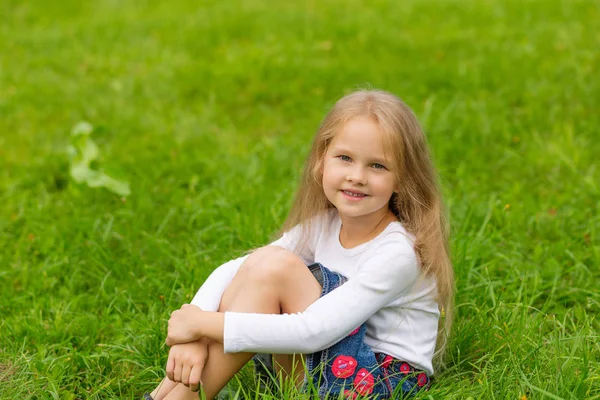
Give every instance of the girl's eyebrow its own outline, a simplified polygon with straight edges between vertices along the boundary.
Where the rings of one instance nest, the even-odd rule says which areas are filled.
[[[346,148],[334,146],[333,151],[337,153],[343,153],[352,156],[355,154],[350,150]],[[390,162],[384,158],[378,157],[370,157],[369,160],[374,163],[387,164]]]

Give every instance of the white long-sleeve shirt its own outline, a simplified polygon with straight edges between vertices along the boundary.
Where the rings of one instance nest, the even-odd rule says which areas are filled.
[[[358,326],[367,321],[366,343],[376,352],[382,352],[407,362],[433,375],[432,360],[436,341],[439,315],[435,280],[420,273],[418,262],[412,243],[412,237],[399,222],[392,222],[373,240],[350,249],[343,248],[339,240],[341,221],[334,208],[316,219],[316,225],[312,236],[301,249],[294,249],[300,230],[299,226],[286,233],[272,244],[294,251],[307,263],[319,262],[328,268],[347,277],[347,282],[319,299],[303,312],[292,314],[263,314],[225,312],[224,341],[225,352],[312,353],[329,347],[346,336]],[[196,294],[192,303],[207,311],[217,311],[224,291],[247,256],[227,262],[215,270]]]

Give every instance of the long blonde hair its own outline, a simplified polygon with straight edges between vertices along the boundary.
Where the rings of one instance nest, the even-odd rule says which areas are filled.
[[[389,207],[406,229],[415,237],[414,248],[420,261],[423,274],[435,277],[437,286],[438,300],[442,317],[439,325],[437,347],[434,359],[436,366],[440,367],[452,321],[454,282],[453,270],[449,255],[447,219],[437,179],[437,175],[430,158],[425,136],[416,117],[410,108],[393,94],[378,90],[359,90],[340,99],[326,116],[316,134],[293,205],[281,231],[287,231],[302,223],[301,237],[307,240],[312,235],[314,217],[333,207],[324,194],[321,174],[324,156],[331,141],[346,122],[355,117],[365,116],[377,121],[384,134],[387,149],[393,149],[390,154],[395,161],[400,191],[391,196]]]

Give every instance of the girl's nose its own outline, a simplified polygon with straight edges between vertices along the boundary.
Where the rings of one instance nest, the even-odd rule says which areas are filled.
[[[355,168],[350,171],[349,170],[349,175],[345,178],[349,181],[359,184],[365,185],[366,183],[366,175],[362,168]]]

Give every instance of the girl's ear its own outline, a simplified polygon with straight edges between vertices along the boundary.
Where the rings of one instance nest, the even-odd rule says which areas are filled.
[[[318,161],[314,166],[312,170],[313,179],[320,183],[322,182],[323,170],[323,165],[322,161]]]
[[[319,176],[323,177],[324,167],[324,161],[322,157],[321,159],[319,159],[317,163],[316,168],[315,168]]]

